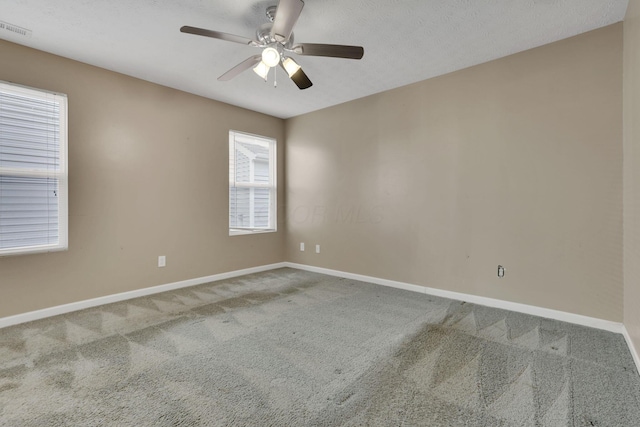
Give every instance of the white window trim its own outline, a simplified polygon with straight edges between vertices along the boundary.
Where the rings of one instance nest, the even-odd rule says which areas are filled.
[[[242,135],[263,140],[268,141],[270,146],[269,172],[270,184],[260,183],[255,183],[235,182],[235,177],[230,174],[229,187],[229,191],[233,188],[266,188],[270,189],[269,221],[271,227],[267,228],[243,228],[231,227],[231,223],[229,223],[229,236],[248,235],[255,234],[272,233],[277,232],[277,177],[276,173],[277,169],[276,165],[277,159],[277,143],[276,139],[244,132],[229,130],[229,156],[230,160],[235,157],[235,135]],[[230,205],[226,211],[230,212]],[[226,197],[228,202],[230,197]]]
[[[47,100],[56,100],[59,104],[60,119],[59,128],[60,132],[59,137],[60,146],[59,150],[60,156],[59,162],[60,166],[59,171],[46,171],[30,169],[0,168],[0,174],[13,176],[34,177],[54,177],[58,179],[59,186],[62,190],[58,196],[58,234],[59,240],[57,244],[30,246],[15,248],[0,249],[0,256],[42,253],[48,252],[63,251],[68,249],[68,104],[67,95],[24,86],[0,80],[0,88],[15,93],[35,98]]]

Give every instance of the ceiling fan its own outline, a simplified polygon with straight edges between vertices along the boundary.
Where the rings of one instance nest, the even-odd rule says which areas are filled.
[[[277,66],[283,68],[294,83],[301,89],[306,89],[312,86],[312,83],[299,65],[285,53],[294,53],[299,55],[333,57],[359,60],[364,56],[364,47],[356,46],[308,43],[294,44],[293,29],[305,4],[302,0],[280,0],[277,6],[271,6],[267,8],[266,13],[270,22],[263,25],[256,31],[256,40],[216,31],[187,26],[181,27],[180,32],[215,38],[256,47],[263,48],[261,55],[255,55],[248,58],[219,77],[220,82],[230,80],[249,68],[253,68],[254,72],[266,80],[270,69]]]

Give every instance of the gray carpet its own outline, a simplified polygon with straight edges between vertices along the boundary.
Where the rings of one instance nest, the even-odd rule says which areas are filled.
[[[281,269],[95,308],[0,330],[0,426],[527,426],[640,426],[640,378],[621,335],[536,317],[291,269]]]

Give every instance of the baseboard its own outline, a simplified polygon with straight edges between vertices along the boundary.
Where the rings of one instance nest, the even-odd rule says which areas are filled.
[[[202,284],[270,270],[286,267],[286,263],[276,263],[273,264],[249,268],[202,277],[130,291],[76,302],[52,307],[6,317],[0,319],[0,328],[6,327],[58,315],[81,310],[101,305],[113,303],[135,298]]]
[[[288,262],[281,262],[197,278],[135,290],[57,306],[6,317],[0,319],[0,328],[85,309],[105,304],[113,303],[135,298],[235,277],[287,267],[376,284],[446,298],[538,316],[624,334],[626,340],[630,344],[630,337],[621,323],[614,322],[566,312],[485,297],[426,287],[418,285],[313,266]],[[638,356],[631,344],[629,346],[638,365]]]
[[[623,333],[623,324],[616,322],[550,309],[518,303],[439,289],[374,277],[301,264],[287,262],[284,264],[288,267],[366,282],[436,296],[502,309],[548,318],[565,322],[581,325],[617,333]]]
[[[640,355],[636,349],[636,348],[626,327],[623,324],[622,329],[622,333],[626,341],[633,358],[636,366],[637,371],[640,372]]]

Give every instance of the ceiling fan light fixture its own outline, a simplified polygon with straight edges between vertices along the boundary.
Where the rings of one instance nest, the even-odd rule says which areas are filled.
[[[265,65],[269,67],[273,67],[277,66],[280,61],[280,55],[278,51],[272,47],[268,47],[263,50],[262,55],[262,61]]]
[[[285,69],[289,76],[290,77],[291,77],[301,68],[292,58],[288,57],[283,60],[283,65]]]
[[[255,39],[251,39],[244,37],[196,27],[184,26],[180,28],[181,32],[262,48],[261,52],[246,59],[218,77],[218,81],[228,81],[250,68],[266,82],[270,69],[279,66],[283,68],[294,83],[301,89],[307,89],[313,85],[301,67],[292,59],[284,56],[285,51],[301,55],[353,59],[361,59],[364,54],[364,47],[356,46],[310,43],[294,44],[293,29],[297,22],[304,5],[304,0],[278,0],[277,5],[267,7],[267,16],[271,23],[264,24],[257,29]],[[274,74],[274,87],[277,81]]]
[[[263,79],[266,80],[270,69],[270,67],[262,61],[259,64],[253,68],[253,71]]]

